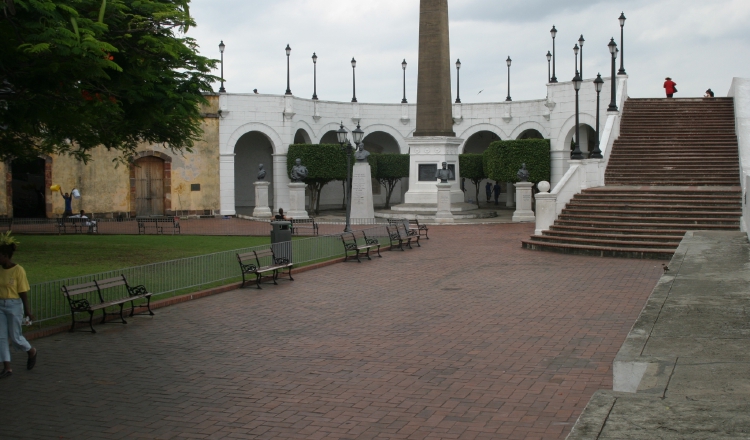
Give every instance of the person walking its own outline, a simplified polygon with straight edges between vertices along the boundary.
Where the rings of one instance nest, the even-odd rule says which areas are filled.
[[[489,205],[492,195],[492,185],[490,181],[489,180],[486,184],[485,188],[486,194],[486,201]]]
[[[0,236],[0,359],[3,363],[3,368],[0,374],[0,379],[11,377],[13,373],[11,365],[10,344],[27,353],[27,370],[33,369],[37,359],[37,350],[30,345],[23,335],[22,323],[25,316],[30,320],[34,319],[28,300],[27,294],[30,288],[25,271],[22,267],[12,262],[12,258],[18,244],[8,233]]]
[[[665,80],[663,87],[665,88],[666,96],[668,98],[673,98],[673,94],[677,92],[676,86],[677,84],[673,81],[672,81],[671,77],[666,77]]]
[[[499,197],[501,190],[501,188],[498,182],[496,182],[493,188],[494,194],[494,199],[495,205],[498,205],[499,203]]]

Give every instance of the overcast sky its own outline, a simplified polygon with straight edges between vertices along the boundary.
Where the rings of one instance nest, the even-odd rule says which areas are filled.
[[[542,99],[546,96],[547,64],[545,53],[553,48],[549,31],[553,24],[557,27],[557,79],[569,81],[575,74],[573,49],[580,35],[584,34],[583,67],[585,78],[610,75],[608,43],[612,36],[620,46],[618,16],[625,12],[625,67],[630,77],[629,92],[630,97],[664,97],[662,86],[665,76],[671,76],[678,85],[678,97],[701,96],[709,86],[720,96],[726,96],[732,77],[750,75],[750,0],[604,0],[449,0],[451,61],[461,58],[461,98],[464,103],[505,101],[507,76],[506,57],[512,57],[510,94],[513,100]],[[218,43],[225,41],[225,87],[229,93],[251,93],[255,87],[260,93],[283,94],[286,88],[286,44],[291,45],[291,91],[297,96],[311,98],[313,91],[313,51],[318,54],[318,95],[321,100],[350,101],[352,96],[350,58],[357,59],[357,97],[359,102],[400,103],[402,96],[402,60],[409,62],[406,74],[407,100],[416,102],[419,0],[192,0],[190,9],[198,25],[187,34],[198,41],[203,55],[219,58]],[[455,68],[452,93],[455,100]]]

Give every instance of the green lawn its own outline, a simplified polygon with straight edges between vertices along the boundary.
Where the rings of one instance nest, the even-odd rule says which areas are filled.
[[[193,256],[260,245],[269,243],[270,239],[265,237],[221,236],[167,236],[145,235],[136,236],[116,235],[87,235],[33,236],[20,235],[16,237],[20,243],[18,250],[14,256],[14,261],[25,268],[31,284],[70,277],[97,273],[122,268]]]

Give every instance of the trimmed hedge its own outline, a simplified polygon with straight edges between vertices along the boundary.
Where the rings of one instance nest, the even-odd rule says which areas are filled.
[[[347,176],[346,160],[346,154],[338,144],[291,144],[287,153],[287,174],[291,179],[291,171],[298,157],[308,170],[308,176],[304,181],[311,188],[311,207],[317,215],[319,212],[320,194],[324,186],[334,180],[345,181]],[[368,158],[371,168],[371,175],[375,177],[377,169],[377,161],[372,153]],[[352,154],[350,167],[354,166],[355,160]]]
[[[546,139],[525,139],[521,140],[497,141],[492,143],[484,153],[484,165],[488,177],[493,180],[503,182],[518,182],[517,173],[524,162],[530,175],[529,181],[536,183],[550,180],[551,161],[550,156],[550,141]]]
[[[466,153],[459,155],[459,165],[461,178],[468,178],[475,186],[475,198],[478,208],[479,206],[479,199],[480,183],[487,178],[487,174],[485,171],[483,154]]]
[[[402,178],[409,177],[410,161],[410,156],[406,154],[380,153],[382,154],[372,154],[368,159],[375,159],[376,166],[373,169],[373,175],[386,190],[386,198],[385,209],[390,209],[390,200],[395,187]]]

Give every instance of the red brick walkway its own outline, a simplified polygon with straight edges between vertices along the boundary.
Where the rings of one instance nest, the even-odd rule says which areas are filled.
[[[611,362],[662,270],[654,261],[592,258],[521,250],[520,240],[533,232],[530,225],[478,226],[431,227],[431,240],[408,252],[388,252],[371,262],[339,264],[299,275],[294,283],[286,282],[260,290],[247,289],[159,310],[155,318],[131,319],[131,325],[107,325],[97,334],[66,334],[35,341],[40,353],[37,370],[25,372],[21,353],[14,356],[15,376],[0,381],[0,429],[2,438],[107,439],[133,438],[152,439],[215,438],[382,439],[563,439],[595,390],[611,387]]]

